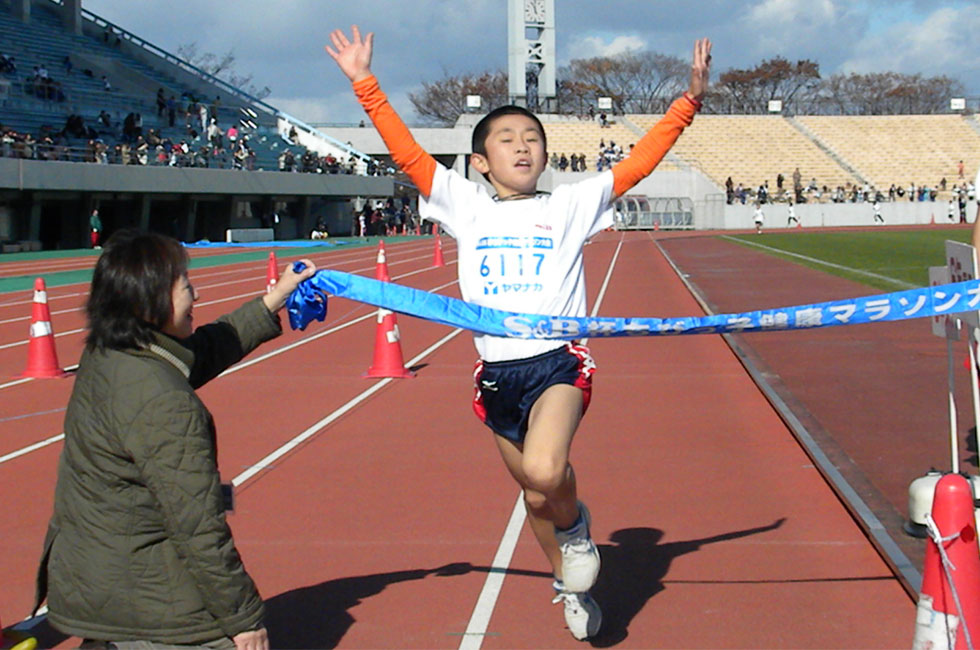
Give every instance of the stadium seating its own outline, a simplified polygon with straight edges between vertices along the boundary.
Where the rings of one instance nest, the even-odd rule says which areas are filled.
[[[698,167],[721,188],[729,176],[735,184],[741,183],[746,189],[754,189],[768,180],[771,194],[775,195],[777,175],[781,173],[786,179],[784,188],[791,190],[793,171],[799,168],[804,184],[815,178],[819,186],[834,187],[858,180],[849,172],[784,118],[776,116],[700,114],[681,136],[672,151],[679,159]],[[629,118],[644,130],[651,128],[661,116],[657,115],[636,115]]]
[[[800,116],[795,118],[818,139],[853,167],[868,181],[880,189],[886,189],[892,184],[936,187],[944,176],[949,184],[958,181],[956,169],[959,161],[964,161],[966,179],[972,181],[975,177],[980,159],[980,134],[964,118],[958,115],[889,115],[885,116]]]
[[[240,119],[242,108],[248,106],[255,114],[256,129],[250,133],[249,146],[255,153],[254,168],[270,170],[278,169],[278,156],[287,145],[277,134],[275,116],[233,97],[201,80],[192,88],[179,82],[164,70],[157,69],[127,54],[115,44],[115,35],[102,39],[69,33],[64,28],[55,6],[33,5],[30,22],[25,24],[11,15],[9,6],[0,5],[0,52],[16,59],[17,75],[0,76],[11,84],[8,97],[0,102],[0,124],[22,133],[30,133],[37,137],[40,133],[61,131],[69,114],[80,115],[87,126],[95,128],[110,147],[118,140],[123,119],[128,113],[141,113],[144,133],[153,128],[162,137],[177,142],[185,139],[193,148],[205,144],[202,136],[190,137],[185,127],[184,112],[187,101],[180,98],[196,95],[207,101],[219,94],[223,100],[218,124],[225,128]],[[38,96],[30,80],[34,67],[44,65],[50,77],[60,84],[63,100]],[[155,97],[157,87],[178,99],[179,110],[174,127],[168,127],[166,115],[158,116]],[[114,89],[106,92],[101,79],[102,73],[116,66],[125,69],[127,74],[141,80],[142,84],[113,83],[113,74],[106,74]],[[96,120],[103,109],[110,115],[113,126],[110,130],[99,126]],[[69,139],[69,144],[80,157],[87,139]],[[101,69],[86,68],[85,60],[105,62]],[[74,65],[70,74],[66,69],[64,62],[70,56]],[[302,147],[290,147],[298,159],[302,152]],[[196,118],[195,127],[200,131]],[[230,165],[230,153],[226,158]]]

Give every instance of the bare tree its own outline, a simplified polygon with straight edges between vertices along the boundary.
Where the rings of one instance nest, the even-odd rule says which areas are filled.
[[[271,90],[268,86],[258,87],[253,82],[253,75],[240,73],[235,68],[236,56],[232,49],[221,55],[210,52],[199,52],[197,42],[186,43],[177,47],[177,56],[205,72],[220,79],[254,97],[261,100],[271,94]]]
[[[594,104],[597,97],[611,97],[615,113],[656,113],[665,111],[670,102],[683,88],[689,67],[679,58],[646,51],[629,51],[616,56],[574,60],[559,72],[562,80],[559,103],[576,107],[576,112],[584,112],[581,108]]]
[[[753,69],[731,69],[722,74],[711,95],[712,102],[727,108],[727,112],[743,114],[761,114],[767,112],[769,100],[781,100],[787,109],[798,111],[798,103],[808,104],[819,91],[821,81],[818,64],[809,60],[801,60],[793,63],[781,57],[776,57],[762,62]]]
[[[459,116],[466,111],[466,95],[479,95],[482,99],[482,110],[488,111],[508,103],[508,77],[503,71],[489,72],[446,76],[435,82],[423,82],[421,91],[417,93],[409,93],[409,98],[417,114],[423,122],[443,126],[452,126]]]
[[[963,94],[964,88],[960,82],[945,76],[923,77],[919,74],[903,74],[891,72],[861,74],[836,74],[825,81],[822,91],[822,112],[850,115],[925,114],[946,112],[949,98]]]

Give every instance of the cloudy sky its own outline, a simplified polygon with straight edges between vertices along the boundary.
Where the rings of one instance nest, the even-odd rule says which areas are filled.
[[[266,101],[307,122],[356,122],[363,117],[345,79],[322,48],[331,29],[357,24],[376,35],[373,69],[397,109],[410,123],[416,119],[406,94],[447,74],[507,69],[507,0],[166,0],[83,0],[83,7],[173,53],[182,45],[196,41],[199,51],[235,52],[238,72],[251,73],[257,86],[269,86],[273,93]],[[694,39],[706,35],[714,41],[714,76],[727,69],[751,67],[773,56],[817,61],[823,77],[839,72],[892,71],[950,76],[964,83],[968,96],[980,96],[980,0],[943,0],[556,0],[557,52],[559,67],[572,59],[615,53],[636,47],[688,59]]]

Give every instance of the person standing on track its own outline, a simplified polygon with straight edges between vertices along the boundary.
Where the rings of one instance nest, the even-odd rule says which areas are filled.
[[[184,646],[265,650],[269,645],[263,622],[264,604],[237,551],[225,518],[225,503],[216,460],[216,432],[212,417],[194,391],[282,330],[277,313],[298,284],[316,271],[312,262],[303,259],[306,269],[298,274],[289,267],[272,290],[210,324],[193,329],[193,305],[199,295],[188,279],[188,254],[178,241],[161,235],[122,230],[111,236],[96,264],[86,309],[89,331],[65,418],[65,441],[59,464],[53,514],[46,535],[38,575],[35,611],[47,597],[49,622],[59,631],[84,638],[88,646],[128,650]]]
[[[754,203],[753,221],[756,229],[757,234],[761,234],[765,218],[764,213],[759,202]]]
[[[584,317],[586,310],[582,249],[588,239],[613,224],[613,202],[653,170],[697,112],[708,83],[711,43],[706,38],[695,43],[689,90],[672,104],[666,115],[634,148],[630,156],[611,169],[580,182],[560,186],[551,194],[537,191],[537,181],[548,164],[545,132],[539,120],[523,107],[507,106],[493,110],[473,130],[471,164],[487,179],[496,194],[442,166],[419,146],[387,100],[370,68],[374,34],[363,37],[355,25],[349,39],[342,30],[334,30],[325,49],[352,83],[355,94],[380,133],[397,164],[421,191],[420,216],[441,226],[457,240],[459,281],[463,299],[487,307],[521,312]],[[589,403],[594,364],[587,347],[554,340],[520,340],[476,334],[475,343],[480,358],[476,363],[474,412],[491,429],[508,470],[522,488],[530,526],[554,569],[555,602],[563,602],[566,623],[576,640],[596,636],[601,623],[601,610],[588,593],[599,572],[600,558],[590,534],[590,513],[578,499],[575,473],[568,461],[572,438]]]

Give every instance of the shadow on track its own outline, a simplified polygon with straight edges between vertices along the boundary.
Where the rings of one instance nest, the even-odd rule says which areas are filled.
[[[652,597],[664,589],[664,580],[673,559],[697,551],[706,544],[736,539],[778,529],[786,519],[781,518],[769,525],[721,534],[700,539],[659,544],[664,531],[650,528],[629,528],[616,531],[609,537],[613,544],[599,544],[602,561],[602,570],[591,593],[603,610],[603,624],[599,635],[590,641],[593,647],[608,647],[618,644],[627,638],[629,624]]]

